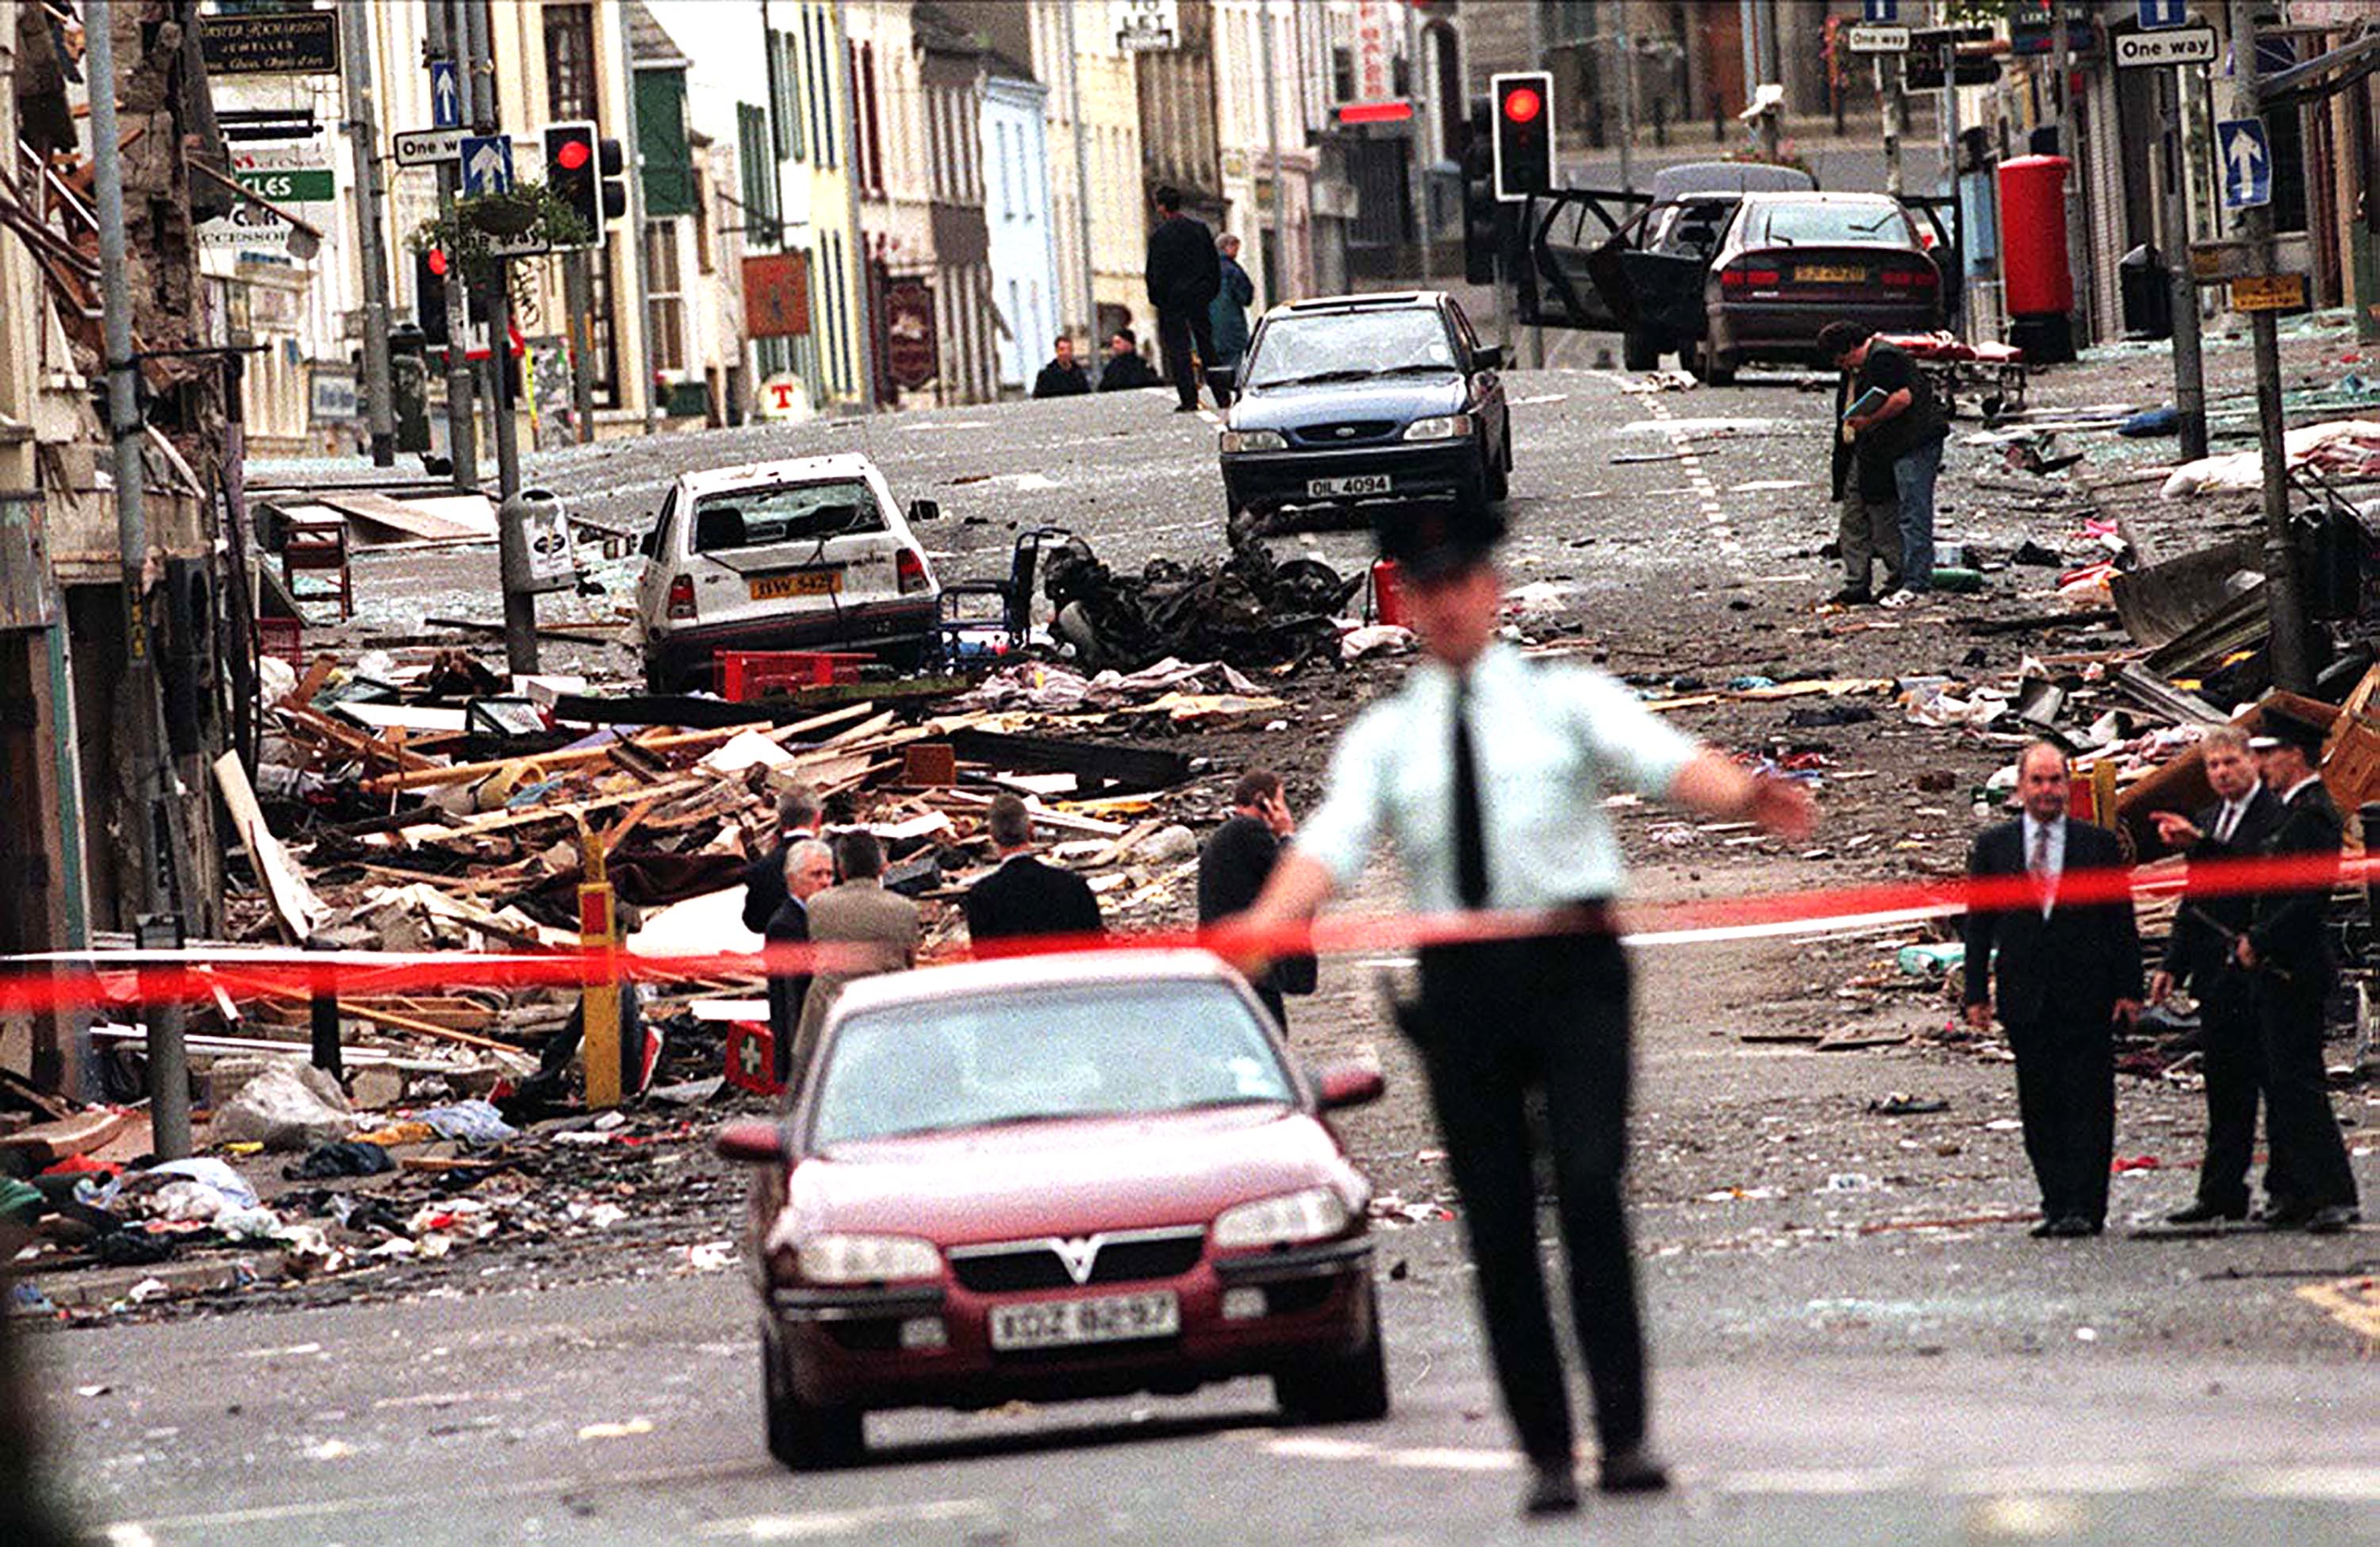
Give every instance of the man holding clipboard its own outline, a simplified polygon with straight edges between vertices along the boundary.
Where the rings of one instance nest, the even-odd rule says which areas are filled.
[[[1882,606],[1902,607],[1932,590],[1934,493],[1948,430],[1947,420],[1924,373],[1909,355],[1860,324],[1838,321],[1819,331],[1817,349],[1849,377],[1851,400],[1839,432],[1852,442],[1863,492],[1889,483],[1899,506],[1901,587],[1882,599]]]

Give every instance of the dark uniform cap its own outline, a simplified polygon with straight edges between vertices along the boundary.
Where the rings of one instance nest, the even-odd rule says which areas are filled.
[[[1396,563],[1402,571],[1421,582],[1450,578],[1486,561],[1506,531],[1502,518],[1490,510],[1469,506],[1462,501],[1413,501],[1379,506],[1372,520],[1380,555]]]
[[[2318,759],[2328,734],[2328,728],[2274,705],[2262,713],[2258,734],[2251,739],[2251,747],[2259,749],[2271,749],[2283,745],[2294,746],[2304,751],[2310,759]]]

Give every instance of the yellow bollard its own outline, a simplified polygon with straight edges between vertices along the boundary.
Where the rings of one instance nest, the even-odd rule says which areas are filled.
[[[582,1054],[585,1075],[585,1098],[588,1108],[618,1106],[622,1093],[621,989],[609,959],[617,954],[614,894],[607,877],[602,843],[581,823],[582,884],[579,890],[579,914],[582,949],[605,957],[600,980],[591,976],[582,993]]]
[[[2092,764],[2090,769],[2094,797],[2094,821],[2100,826],[2111,830],[2118,828],[2118,761],[2112,758],[2104,758]]]

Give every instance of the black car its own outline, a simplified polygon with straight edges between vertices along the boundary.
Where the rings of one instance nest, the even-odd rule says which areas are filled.
[[[1705,281],[1706,338],[1697,360],[1706,380],[1718,386],[1731,381],[1739,366],[1753,359],[1830,367],[1816,349],[1816,335],[1829,321],[1849,320],[1877,333],[1928,333],[1945,326],[1949,314],[1939,233],[1923,230],[1902,201],[1888,194],[1809,194],[1747,196],[1724,233]]]
[[[1442,291],[1323,298],[1278,307],[1261,320],[1244,359],[1220,441],[1221,469],[1235,529],[1299,506],[1342,506],[1369,499],[1450,496],[1481,506],[1504,499],[1512,464],[1511,431],[1499,348],[1480,344],[1460,306]]]

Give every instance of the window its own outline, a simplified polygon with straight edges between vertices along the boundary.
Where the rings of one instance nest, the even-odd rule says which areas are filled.
[[[873,43],[861,43],[858,53],[858,70],[855,81],[856,100],[858,109],[864,110],[864,136],[861,146],[866,170],[864,180],[868,186],[880,193],[884,188],[880,115],[880,109]]]
[[[813,543],[851,533],[886,530],[882,510],[866,481],[840,481],[726,490],[701,497],[694,510],[694,549],[698,554],[793,543]]]
[[[598,117],[592,4],[555,3],[552,0],[542,7],[549,117],[552,121],[586,120]]]
[[[808,93],[815,108],[814,139],[817,149],[816,164],[830,170],[841,164],[840,149],[836,139],[832,81],[827,66],[833,54],[827,34],[827,21],[820,13],[811,9],[805,17],[805,51],[808,63],[808,77],[812,88]]]
[[[765,44],[770,90],[770,104],[776,160],[800,160],[805,154],[804,123],[802,112],[800,60],[793,36],[771,28],[766,32]]]
[[[654,372],[678,373],[686,370],[686,314],[682,298],[679,256],[674,221],[648,221],[645,230],[648,292],[653,358],[650,364]]]
[[[778,164],[771,152],[770,114],[767,109],[755,104],[737,104],[739,163],[743,205],[739,224],[751,246],[771,249],[782,241],[778,198]]]

